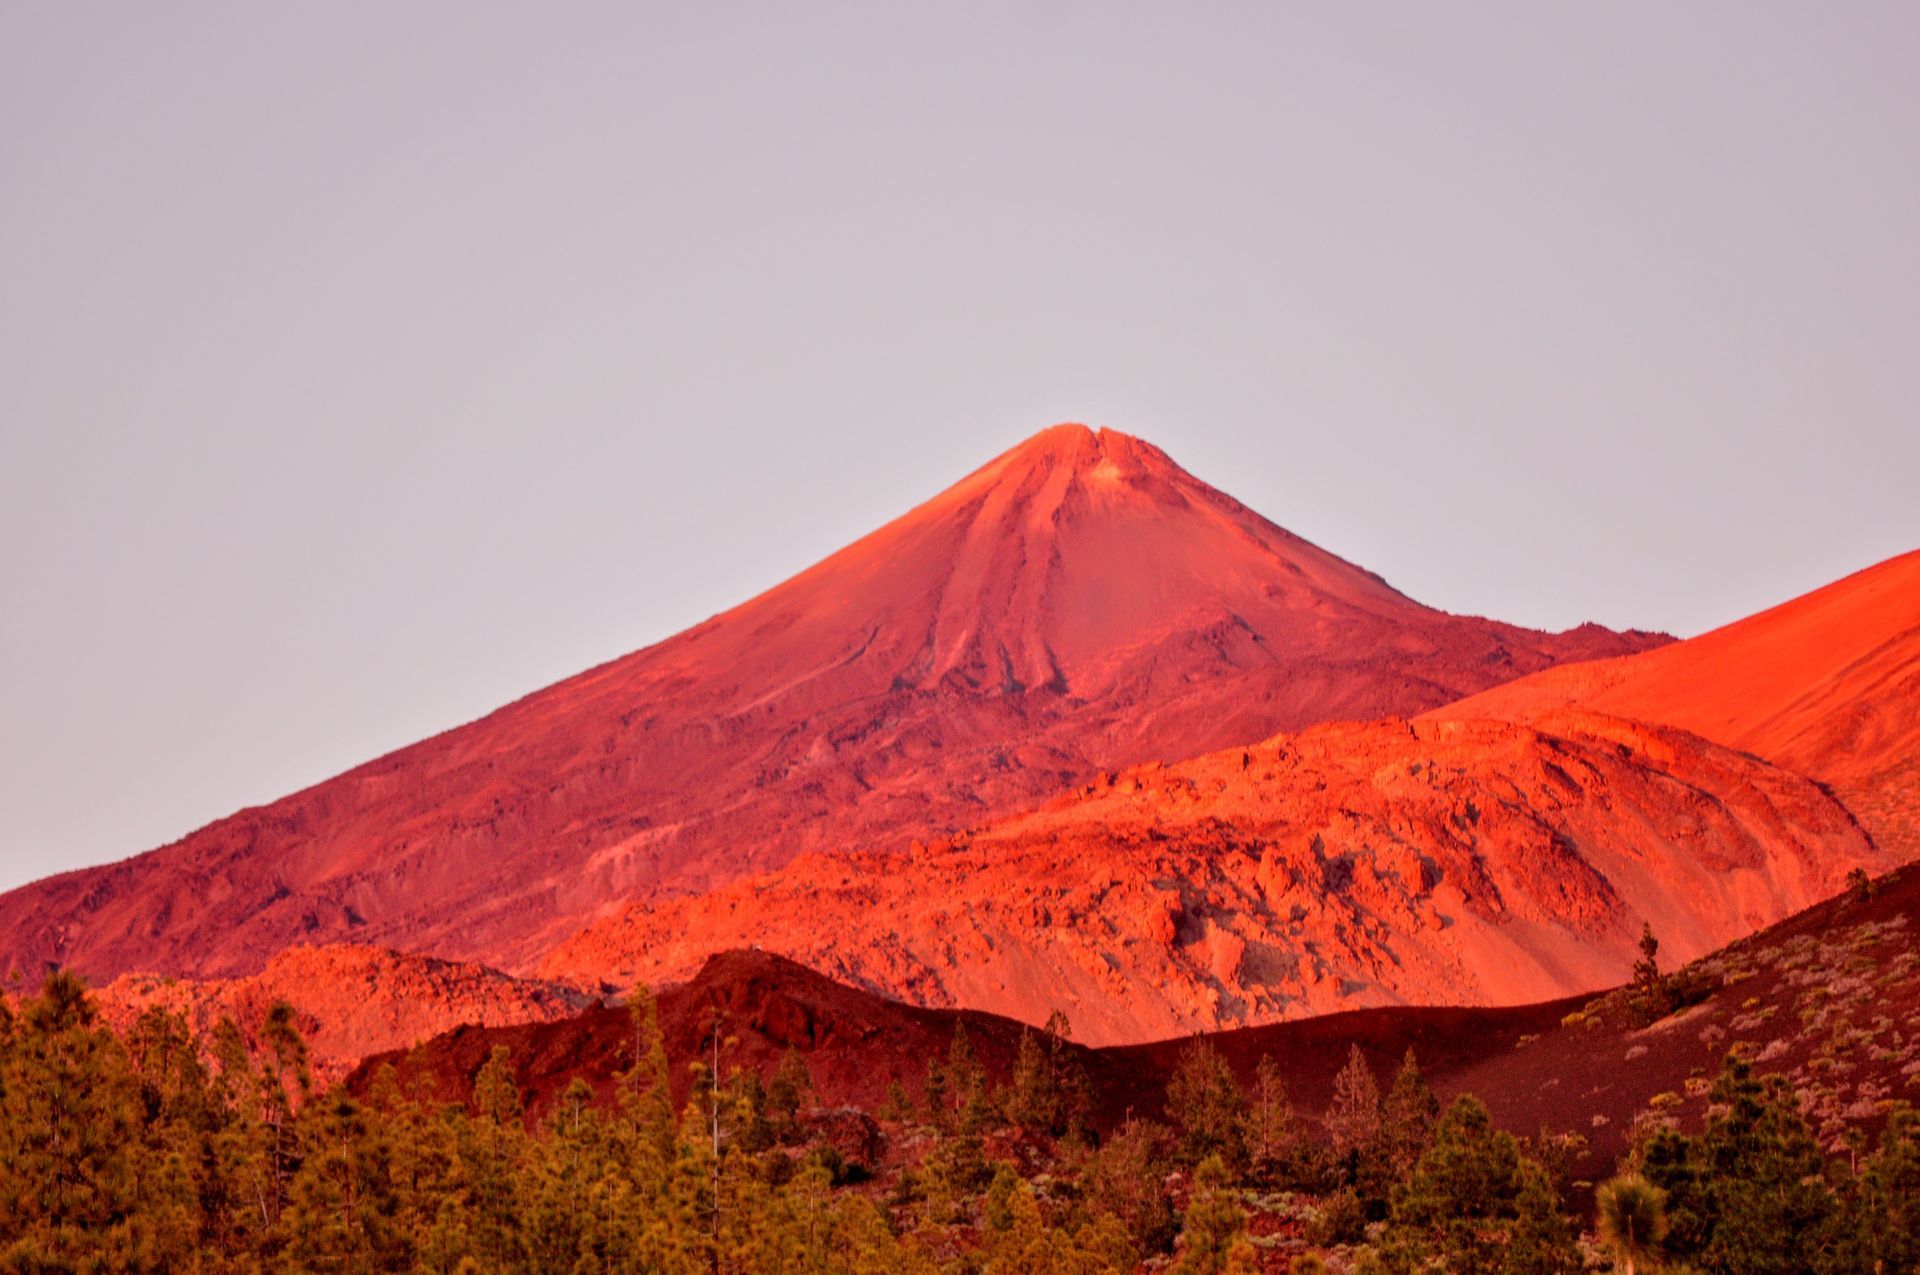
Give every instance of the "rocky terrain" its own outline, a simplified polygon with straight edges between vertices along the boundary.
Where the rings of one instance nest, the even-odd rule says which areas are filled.
[[[220,1018],[229,1017],[251,1038],[277,1000],[291,1004],[312,1056],[316,1078],[323,1082],[341,1077],[366,1055],[409,1045],[462,1024],[489,1025],[553,1021],[579,1012],[591,999],[561,987],[511,977],[487,967],[364,946],[332,945],[323,947],[293,947],[276,954],[259,974],[229,979],[184,980],[149,974],[124,975],[98,991],[98,1000],[108,1021],[123,1028],[150,1005],[180,1013],[205,1037]]]
[[[1208,1035],[1245,1085],[1263,1056],[1279,1063],[1292,1102],[1311,1120],[1328,1106],[1336,1075],[1357,1045],[1384,1085],[1409,1047],[1443,1101],[1463,1092],[1481,1096],[1501,1125],[1525,1134],[1572,1135],[1573,1173],[1591,1178],[1609,1173],[1637,1127],[1658,1121],[1698,1128],[1709,1082],[1730,1050],[1740,1050],[1760,1072],[1785,1075],[1829,1150],[1843,1150],[1849,1129],[1876,1129],[1892,1099],[1920,1099],[1920,869],[1909,867],[1834,898],[1691,963],[1679,976],[1692,990],[1678,1010],[1647,1023],[1633,1014],[1627,989],[1509,1008],[1375,1008]],[[740,951],[716,955],[689,981],[659,994],[660,1016],[676,1078],[708,1048],[716,1023],[726,1036],[732,1065],[770,1072],[791,1049],[806,1061],[819,1106],[879,1110],[892,1083],[917,1098],[929,1060],[943,1056],[958,1023],[995,1082],[1006,1082],[1025,1025],[999,1016],[909,1006],[839,984],[777,955]],[[633,1024],[624,1006],[600,1005],[572,1018],[534,1026],[460,1029],[434,1039],[408,1059],[398,1054],[369,1059],[349,1081],[363,1092],[385,1065],[397,1065],[445,1099],[463,1100],[494,1046],[507,1047],[524,1100],[536,1117],[576,1075],[604,1095],[632,1060]],[[1109,1130],[1130,1114],[1157,1118],[1185,1037],[1117,1048],[1069,1047],[1088,1079],[1095,1127]]]
[[[102,981],[133,970],[216,978],[256,973],[283,947],[347,941],[529,970],[547,949],[626,899],[716,886],[814,852],[937,837],[1026,806],[1103,771],[1204,752],[1331,719],[1413,714],[1562,661],[1636,652],[1665,639],[1586,627],[1556,636],[1421,607],[1373,575],[1296,537],[1187,474],[1153,446],[1113,432],[1061,425],[1011,450],[925,504],[782,585],[681,635],[531,695],[486,717],[130,860],[46,879],[0,897],[0,958],[30,974],[60,964]]]
[[[556,948],[541,973],[607,989],[687,978],[713,952],[750,945],[789,956],[839,979],[921,1004],[987,1010],[1036,1024],[1062,1008],[1085,1041],[1107,1045],[1376,1005],[1520,1004],[1608,986],[1627,976],[1643,922],[1653,924],[1678,959],[1693,958],[1832,895],[1856,866],[1880,872],[1894,863],[1817,784],[1683,732],[1573,710],[1542,719],[1537,728],[1497,722],[1403,721],[1322,726],[1178,763],[1113,771],[1051,804],[956,837],[894,850],[808,858],[706,894],[640,904]]]

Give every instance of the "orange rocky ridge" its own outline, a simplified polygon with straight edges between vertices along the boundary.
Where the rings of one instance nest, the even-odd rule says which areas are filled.
[[[1528,727],[1496,722],[1401,721],[1323,726],[1167,766],[1155,764],[1110,774],[1047,806],[929,846],[807,858],[702,895],[639,903],[557,947],[540,972],[604,989],[687,978],[715,951],[757,946],[866,988],[922,1004],[986,1010],[1035,1023],[1064,1008],[1082,1041],[1105,1046],[1376,1005],[1509,1004],[1546,1000],[1624,980],[1644,922],[1654,926],[1672,959],[1690,959],[1830,896],[1853,866],[1891,867],[1846,811],[1814,783],[1680,731],[1574,711]]]
[[[254,1038],[275,1001],[292,1004],[313,1058],[315,1078],[321,1085],[339,1078],[368,1053],[401,1048],[457,1026],[549,1022],[576,1014],[591,999],[565,988],[511,977],[486,967],[364,946],[291,947],[275,955],[260,974],[230,979],[184,980],[149,974],[126,974],[100,990],[97,997],[107,1021],[123,1029],[150,1006],[182,1014],[205,1040],[221,1017],[231,1018],[248,1038]]]

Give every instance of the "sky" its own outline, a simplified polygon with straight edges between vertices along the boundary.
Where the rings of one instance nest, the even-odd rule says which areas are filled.
[[[1920,544],[1920,80],[1920,7],[1903,4],[752,5],[0,2],[0,887],[153,847],[673,633],[794,573],[1048,424],[1073,419],[1149,438],[1199,477],[1428,604],[1554,629],[1588,620],[1695,634]]]

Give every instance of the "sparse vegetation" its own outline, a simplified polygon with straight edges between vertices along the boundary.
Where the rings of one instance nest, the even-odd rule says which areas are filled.
[[[1647,949],[1647,976],[1567,1017],[1559,1047],[1606,1043],[1608,1059],[1669,1068],[1633,1120],[1573,1107],[1588,1137],[1632,1140],[1596,1167],[1584,1138],[1545,1129],[1522,1141],[1470,1095],[1442,1106],[1410,1050],[1384,1092],[1365,1051],[1351,1046],[1318,1117],[1297,1110],[1293,1080],[1275,1055],[1229,1057],[1205,1037],[1186,1043],[1165,1073],[1164,1118],[1102,1125],[1064,1017],[995,1044],[958,1023],[919,1083],[888,1083],[874,1113],[824,1107],[804,1052],[761,1053],[761,1071],[734,1063],[738,1046],[722,1020],[701,1020],[699,1058],[675,1074],[652,996],[638,988],[628,1002],[621,1072],[598,1088],[579,1079],[539,1102],[518,1087],[515,1057],[502,1047],[475,1056],[458,1103],[444,1102],[402,1061],[356,1092],[317,1089],[293,1015],[279,1007],[247,1035],[229,1021],[201,1041],[180,1018],[155,1008],[117,1034],[101,1023],[83,986],[62,974],[0,1017],[0,1271],[399,1272],[748,1271],[1331,1271],[1343,1275],[1569,1275],[1583,1269],[1723,1275],[1848,1275],[1917,1270],[1920,1245],[1920,1119],[1902,1098],[1920,1078],[1920,1036],[1895,1007],[1912,1003],[1909,928],[1898,918],[1806,933],[1696,964],[1699,986],[1726,988],[1683,1027],[1674,1012],[1634,1025],[1672,986]],[[1603,1181],[1586,1214],[1571,1164]],[[1721,1041],[1721,1062],[1675,1064]]]

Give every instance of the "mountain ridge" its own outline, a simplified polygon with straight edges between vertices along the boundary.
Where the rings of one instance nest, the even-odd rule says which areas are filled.
[[[1278,1021],[1373,1005],[1507,1005],[1587,992],[1627,977],[1643,923],[1652,923],[1676,958],[1693,958],[1831,895],[1854,866],[1880,872],[1894,863],[1872,846],[1849,813],[1810,781],[1678,730],[1569,710],[1530,726],[1478,721],[1330,723],[1174,763],[1136,766],[948,840],[802,859],[710,892],[637,903],[590,926],[550,952],[537,973],[597,990],[688,978],[712,952],[754,944],[890,997],[1040,1021],[1051,1007],[1065,1008],[1088,1042],[1105,1045]]]
[[[1920,857],[1920,549],[1884,560],[1805,594],[1695,637],[1636,655],[1566,665],[1516,680],[1427,713],[1434,718],[1486,717],[1523,722],[1572,706],[1674,726],[1759,756],[1828,785],[1856,815],[1876,840],[1904,857]]]

